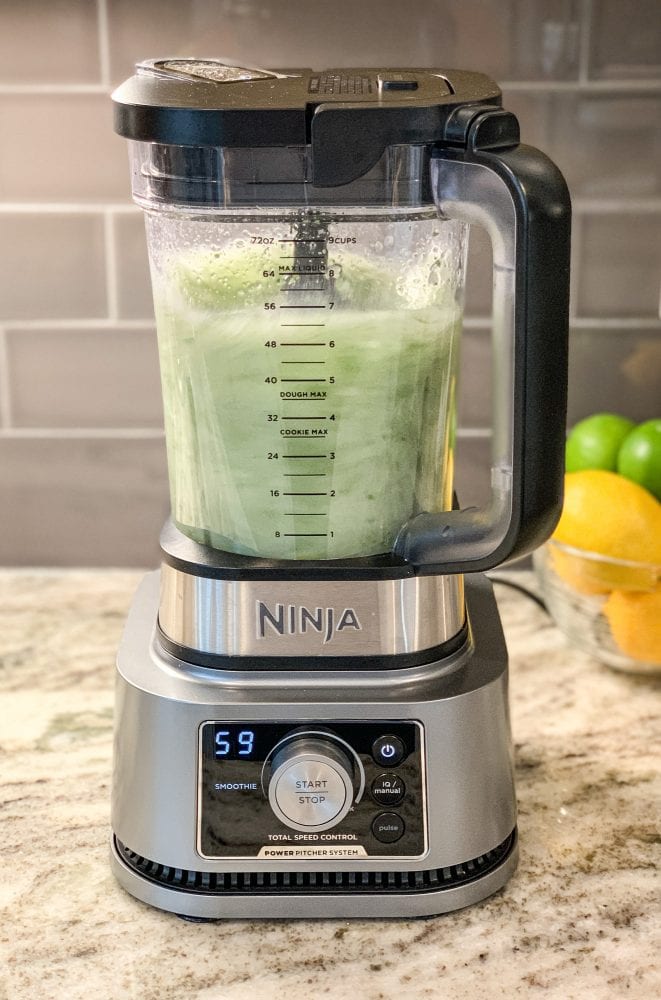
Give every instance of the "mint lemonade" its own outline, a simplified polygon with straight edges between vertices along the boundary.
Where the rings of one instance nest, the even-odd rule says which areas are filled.
[[[411,263],[403,280],[398,269],[360,254],[354,240],[296,238],[290,233],[264,238],[246,233],[223,247],[180,251],[168,255],[153,273],[173,517],[180,530],[198,542],[233,553],[281,559],[326,559],[360,557],[389,551],[401,526],[417,512],[447,508],[451,493],[451,439],[460,309],[440,258]]]

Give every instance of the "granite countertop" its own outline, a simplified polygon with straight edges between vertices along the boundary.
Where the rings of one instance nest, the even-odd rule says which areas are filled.
[[[595,1000],[626,997],[646,1000],[661,995],[661,914],[657,871],[660,854],[658,749],[661,744],[658,681],[619,674],[569,647],[543,612],[531,600],[499,584],[497,592],[511,656],[511,699],[520,810],[521,866],[503,891],[475,907],[438,918],[411,921],[187,923],[135,901],[115,884],[108,865],[109,807],[114,656],[129,602],[141,574],[121,571],[4,571],[0,571],[0,880],[0,1000],[97,1000],[318,1000],[404,1000],[519,997]]]

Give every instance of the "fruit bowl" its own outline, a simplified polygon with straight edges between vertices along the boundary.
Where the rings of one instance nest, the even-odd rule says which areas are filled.
[[[533,560],[541,591],[549,612],[558,626],[575,645],[612,667],[629,672],[652,673],[661,672],[661,566],[605,557],[595,553],[575,548],[552,539],[534,553]]]

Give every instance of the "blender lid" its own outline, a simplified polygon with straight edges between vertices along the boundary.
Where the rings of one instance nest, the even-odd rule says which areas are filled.
[[[135,75],[119,86],[112,96],[115,109],[115,131],[128,139],[151,143],[204,147],[265,147],[312,146],[314,184],[331,186],[348,183],[363,175],[378,160],[387,146],[401,144],[427,144],[447,139],[448,124],[457,108],[463,105],[501,105],[501,92],[487,75],[459,70],[400,68],[286,69],[276,70],[237,66],[217,59],[171,58],[138,63]]]

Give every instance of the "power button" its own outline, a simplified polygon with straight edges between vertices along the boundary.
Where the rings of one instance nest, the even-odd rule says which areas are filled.
[[[376,739],[372,746],[372,755],[377,764],[393,766],[399,764],[405,755],[405,751],[403,743],[397,736],[386,735]]]

